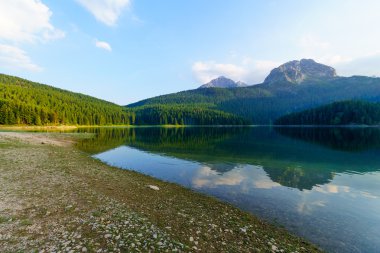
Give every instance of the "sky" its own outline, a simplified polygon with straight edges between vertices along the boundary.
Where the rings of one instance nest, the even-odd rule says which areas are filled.
[[[189,1],[167,0],[69,0],[62,1],[49,0],[0,0],[0,73],[14,75],[38,82],[104,99],[122,105],[159,95],[193,89],[221,75],[250,84],[261,83],[272,69],[288,61],[309,58],[336,68],[339,75],[346,76],[357,75],[380,76],[380,1],[374,0],[236,0],[193,0]]]

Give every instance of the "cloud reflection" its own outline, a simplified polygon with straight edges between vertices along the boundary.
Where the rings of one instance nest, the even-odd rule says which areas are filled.
[[[212,165],[208,166],[203,166],[198,169],[194,174],[192,181],[193,187],[198,188],[214,188],[220,186],[240,186],[246,193],[250,188],[263,189],[271,189],[275,187],[279,187],[281,186],[278,182],[273,182],[266,173],[261,166],[243,165],[236,165],[233,169],[228,171],[224,173],[220,173],[215,170]]]

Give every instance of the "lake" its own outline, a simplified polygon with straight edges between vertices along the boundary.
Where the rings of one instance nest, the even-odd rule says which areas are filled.
[[[313,128],[227,127],[198,127],[176,128],[140,127],[138,128],[99,128],[79,129],[78,131],[95,133],[94,137],[80,141],[77,146],[103,162],[120,168],[134,170],[167,181],[174,182],[199,192],[214,196],[279,226],[283,226],[293,233],[306,238],[329,252],[379,252],[380,245],[380,128]]]

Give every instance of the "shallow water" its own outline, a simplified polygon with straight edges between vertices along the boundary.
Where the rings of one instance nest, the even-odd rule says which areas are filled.
[[[102,128],[80,129],[81,132],[96,132],[96,137],[89,139],[84,139],[78,144],[81,149],[92,154],[105,163],[125,169],[135,170],[164,180],[177,183],[204,193],[212,195],[276,224],[284,226],[296,234],[304,237],[328,251],[337,252],[378,252],[380,245],[380,128],[284,128],[250,127],[244,128],[222,127],[152,128]]]

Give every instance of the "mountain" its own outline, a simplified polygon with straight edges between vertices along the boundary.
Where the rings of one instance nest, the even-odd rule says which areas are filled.
[[[334,102],[353,99],[357,100],[372,101],[380,101],[380,78],[367,77],[363,76],[342,77],[338,76],[333,68],[317,63],[312,60],[303,60],[299,61],[292,61],[281,66],[276,70],[272,70],[264,83],[246,87],[238,87],[233,89],[213,88],[189,90],[147,99],[128,105],[127,108],[137,109],[146,106],[153,106],[164,105],[168,107],[180,105],[184,107],[203,108],[210,108],[242,117],[254,124],[271,124],[280,117],[290,113],[297,112]],[[283,73],[287,73],[293,69],[296,78],[289,79],[283,74],[281,79],[281,68]]]
[[[95,125],[118,124],[128,124],[133,123],[135,115],[132,111],[115,104],[89,96],[60,89],[50,86],[29,81],[21,78],[0,74],[0,124],[12,125],[16,124],[37,125],[50,125],[54,124],[77,125]]]
[[[212,80],[208,83],[204,84],[198,88],[229,88],[244,87],[248,85],[240,81],[236,82],[230,79],[223,76],[221,76],[217,78]]]
[[[282,82],[286,81],[291,83],[298,84],[308,80],[330,80],[337,77],[335,69],[331,67],[318,63],[311,59],[303,59],[299,61],[297,60],[288,62],[272,70],[269,74],[264,81],[264,83],[273,83]]]
[[[367,102],[363,101],[354,101],[346,101],[336,102],[315,108],[283,116],[276,120],[274,124],[281,125],[380,125],[380,103]]]

